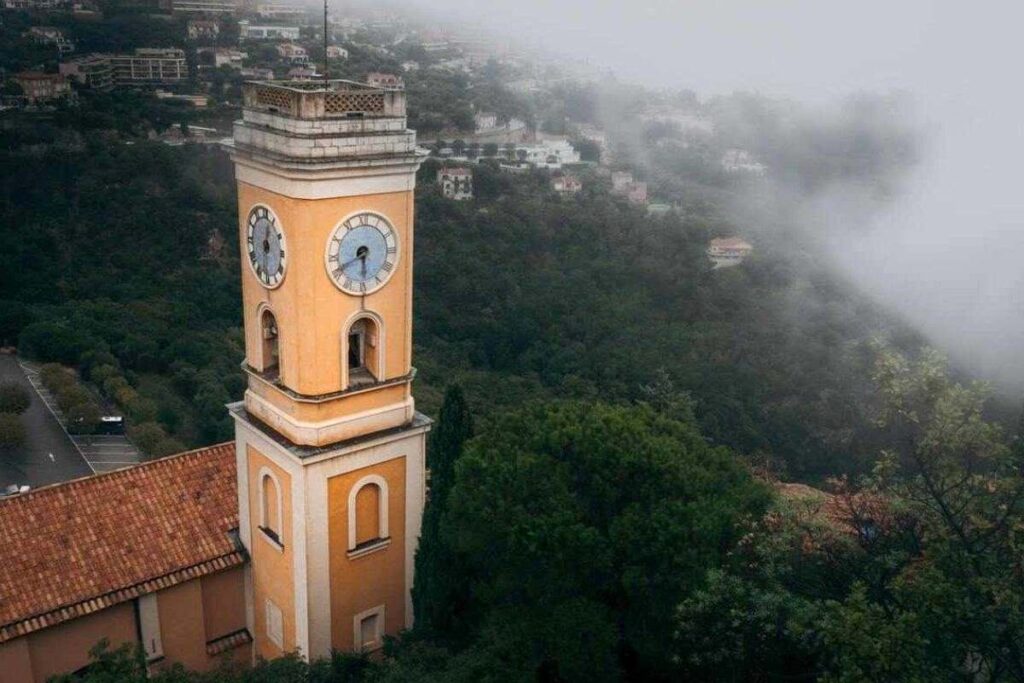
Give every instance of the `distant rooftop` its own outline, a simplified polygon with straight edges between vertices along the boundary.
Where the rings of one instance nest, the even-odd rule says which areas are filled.
[[[346,80],[308,80],[304,81],[247,81],[243,87],[244,109],[274,113],[302,119],[390,117],[406,117],[405,94],[402,88],[374,86]]]

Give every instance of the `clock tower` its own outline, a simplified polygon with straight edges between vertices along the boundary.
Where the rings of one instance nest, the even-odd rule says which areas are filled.
[[[425,441],[430,421],[415,410],[410,386],[415,374],[411,356],[414,184],[422,156],[406,123],[404,90],[343,81],[251,82],[243,86],[243,113],[229,146],[237,178],[247,385],[244,401],[228,407],[235,422],[241,542],[249,552],[248,622],[257,654],[268,658],[296,650],[309,657],[327,656],[331,650],[366,651],[380,647],[383,637],[412,625],[410,590],[425,493]]]

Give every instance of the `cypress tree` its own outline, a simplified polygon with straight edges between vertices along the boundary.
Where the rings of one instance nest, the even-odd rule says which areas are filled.
[[[429,496],[425,507],[419,546],[416,557],[416,576],[413,591],[413,599],[417,630],[425,634],[438,635],[450,627],[456,610],[457,594],[456,578],[459,573],[449,564],[450,558],[441,535],[442,521],[449,493],[454,481],[455,464],[462,452],[465,443],[473,434],[472,418],[461,388],[457,384],[447,388],[439,418],[428,440],[427,453],[427,466],[429,470]]]

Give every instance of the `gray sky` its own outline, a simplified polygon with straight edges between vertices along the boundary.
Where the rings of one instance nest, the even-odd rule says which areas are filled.
[[[876,297],[906,314],[947,351],[1016,391],[1024,391],[1024,112],[1022,85],[1024,6],[1018,2],[898,0],[728,0],[704,1],[636,0],[592,1],[490,0],[486,3],[436,4],[413,0],[414,4],[479,23],[533,45],[587,59],[592,65],[609,67],[622,78],[652,86],[691,87],[703,96],[743,89],[819,102],[857,91],[910,91],[929,137],[922,166],[902,200],[870,226],[834,226],[833,255],[840,267]],[[841,211],[830,216],[826,206],[821,219],[842,223]]]

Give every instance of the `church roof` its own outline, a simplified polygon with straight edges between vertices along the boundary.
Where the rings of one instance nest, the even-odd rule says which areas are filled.
[[[191,451],[120,470],[44,487],[0,501],[0,547],[4,548],[0,568],[0,643],[176,584],[242,564],[247,558],[237,539],[238,509],[234,442]]]

